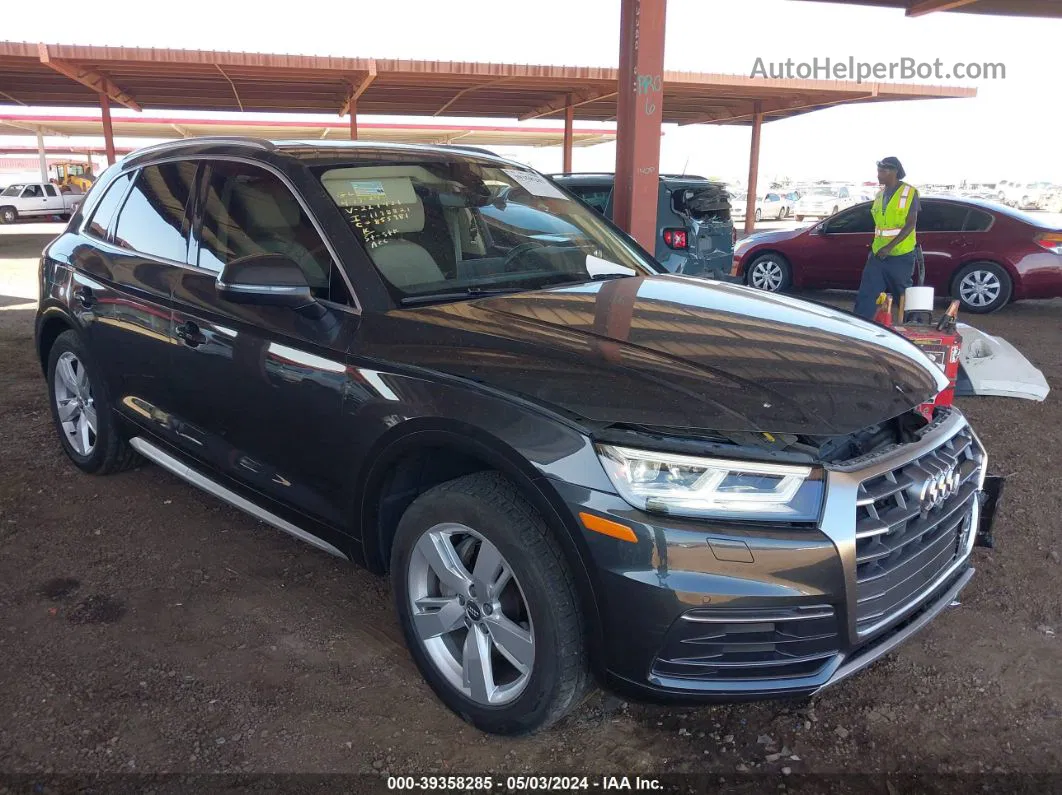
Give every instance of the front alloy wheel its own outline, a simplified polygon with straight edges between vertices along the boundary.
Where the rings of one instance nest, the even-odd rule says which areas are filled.
[[[476,703],[485,706],[504,705],[516,699],[526,687],[534,664],[535,649],[534,632],[526,600],[509,564],[494,545],[471,528],[458,523],[444,523],[430,527],[415,544],[407,579],[413,626],[429,657],[450,684]]]
[[[748,281],[749,286],[770,292],[778,292],[787,288],[790,282],[789,269],[788,263],[776,255],[768,254],[756,258],[749,266]]]
[[[513,735],[534,731],[555,723],[577,704],[589,683],[582,616],[570,568],[550,528],[509,479],[497,472],[481,471],[435,486],[415,499],[399,520],[390,555],[390,573],[397,612],[411,655],[428,684],[451,710],[483,731]]]

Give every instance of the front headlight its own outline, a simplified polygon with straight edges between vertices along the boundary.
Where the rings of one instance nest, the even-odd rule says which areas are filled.
[[[822,471],[809,466],[791,465],[695,457],[599,444],[597,451],[604,468],[619,495],[634,507],[652,512],[699,518],[705,517],[768,521],[812,522],[818,519],[824,492]]]

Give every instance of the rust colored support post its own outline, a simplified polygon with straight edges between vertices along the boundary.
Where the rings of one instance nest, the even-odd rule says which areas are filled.
[[[754,231],[755,223],[755,209],[760,149],[761,131],[763,116],[761,102],[757,101],[754,106],[755,111],[753,117],[749,171],[747,190],[746,213],[744,232],[747,236]]]
[[[115,149],[110,110],[110,102],[108,97],[104,93],[99,95],[102,114],[102,120],[104,137],[107,161],[109,165],[113,165],[116,161]]]
[[[48,170],[45,145],[42,132],[38,128],[36,135],[41,181],[44,183],[48,183]]]
[[[573,167],[572,162],[573,158],[574,126],[574,107],[572,104],[572,97],[570,93],[568,96],[568,103],[565,109],[565,119],[563,149],[563,172],[568,173],[572,172]]]
[[[357,104],[356,100],[351,100],[349,107],[350,140],[354,141],[358,140],[357,111]]]
[[[617,105],[617,149],[614,220],[651,253],[655,249],[659,184],[659,160],[663,96],[663,76],[666,0],[622,0]]]

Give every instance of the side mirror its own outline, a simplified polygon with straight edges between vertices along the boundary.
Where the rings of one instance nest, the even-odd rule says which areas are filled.
[[[828,235],[827,226],[826,222],[821,222],[811,229],[811,234],[824,236]]]
[[[234,260],[225,265],[217,279],[216,285],[219,295],[226,300],[236,303],[298,308],[315,303],[310,287],[300,266],[287,256],[280,254],[255,254]]]

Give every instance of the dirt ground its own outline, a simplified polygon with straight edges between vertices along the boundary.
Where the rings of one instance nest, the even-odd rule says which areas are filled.
[[[105,479],[82,475],[64,458],[50,422],[44,383],[32,349],[34,257],[53,231],[6,227],[0,242],[0,774],[97,776],[118,773],[362,773],[361,782],[383,787],[383,774],[699,774],[685,783],[744,785],[756,791],[782,789],[906,792],[930,789],[970,791],[980,775],[996,790],[1010,791],[1031,776],[1062,771],[1062,519],[1062,301],[1019,303],[975,324],[1008,339],[1044,371],[1055,392],[1043,403],[979,397],[960,401],[989,449],[992,471],[1009,477],[996,531],[998,549],[975,551],[976,576],[956,607],[888,658],[809,702],[682,708],[632,704],[597,690],[555,730],[518,740],[485,737],[445,710],[423,683],[402,644],[385,582],[257,523],[151,465]],[[1041,780],[1035,792],[1062,787],[1062,778]],[[903,784],[908,773],[926,776],[914,789]]]

